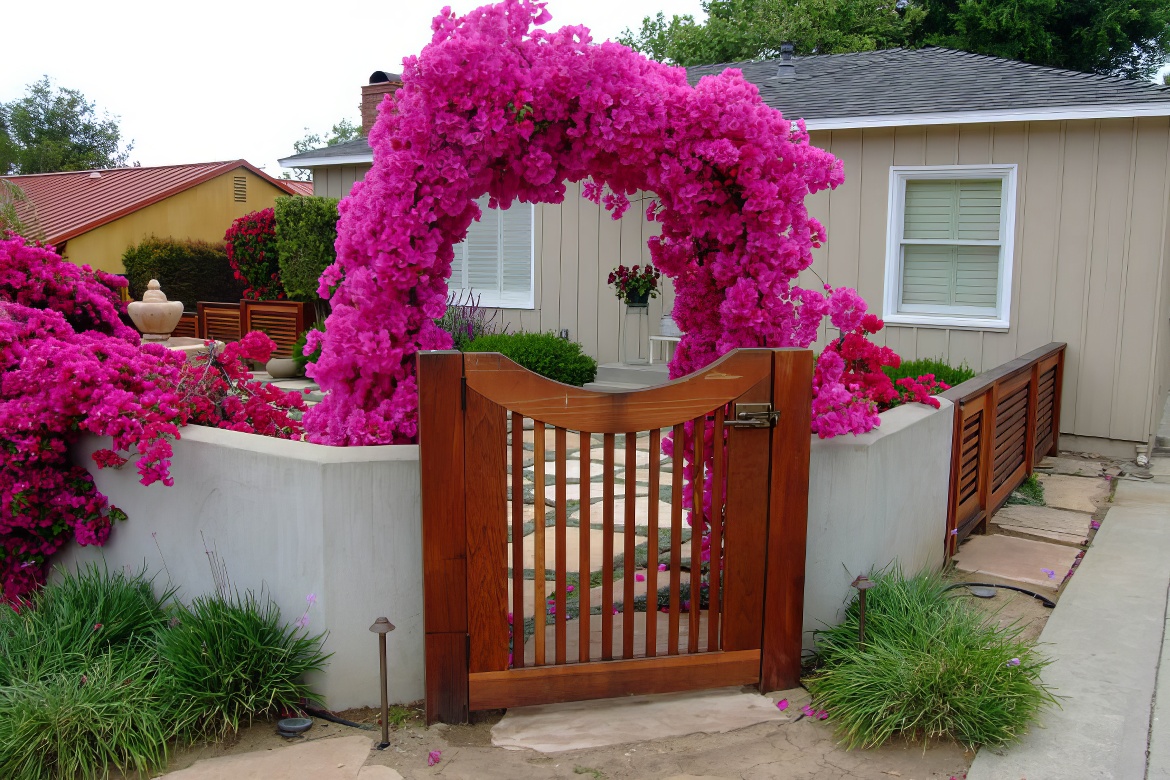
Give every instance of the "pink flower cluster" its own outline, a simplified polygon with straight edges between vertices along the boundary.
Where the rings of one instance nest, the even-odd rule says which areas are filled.
[[[444,311],[454,247],[480,213],[474,198],[487,193],[494,208],[521,202],[563,203],[567,182],[584,182],[584,195],[621,216],[637,191],[656,193],[646,216],[662,225],[661,235],[649,243],[654,266],[674,280],[676,320],[686,334],[670,367],[673,377],[691,372],[735,347],[810,345],[823,315],[823,295],[797,289],[792,284],[826,234],[804,208],[805,195],[838,185],[844,178],[839,160],[810,144],[803,123],[789,121],[762,101],[756,88],[733,69],[689,85],[684,70],[657,63],[616,43],[593,44],[585,27],[533,28],[550,18],[537,0],[505,0],[459,17],[446,8],[434,21],[432,43],[403,63],[403,87],[384,102],[369,140],[376,156],[373,168],[340,206],[337,262],[323,274],[319,292],[333,303],[321,356],[310,372],[329,395],[305,417],[309,439],[328,444],[368,444],[412,441],[416,433],[415,353],[450,346],[450,337],[432,324]]]
[[[96,488],[86,469],[69,461],[69,448],[84,432],[111,437],[113,446],[93,455],[98,468],[123,466],[133,454],[142,484],[170,483],[171,443],[182,425],[193,423],[286,436],[300,435],[300,425],[289,412],[305,408],[302,398],[249,381],[243,359],[265,359],[274,346],[268,337],[256,332],[198,365],[187,365],[183,356],[156,344],[140,345],[137,331],[121,322],[122,308],[111,277],[66,262],[49,249],[12,236],[0,240],[0,448],[5,456],[0,464],[0,595],[15,600],[43,581],[47,560],[71,535],[82,544],[104,544],[113,522],[126,518]]]

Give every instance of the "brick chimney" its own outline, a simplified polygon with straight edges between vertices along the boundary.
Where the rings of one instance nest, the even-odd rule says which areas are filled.
[[[362,124],[361,128],[362,134],[368,136],[370,130],[376,121],[378,107],[386,94],[394,93],[402,84],[400,75],[379,70],[371,74],[368,85],[362,86],[361,115]]]

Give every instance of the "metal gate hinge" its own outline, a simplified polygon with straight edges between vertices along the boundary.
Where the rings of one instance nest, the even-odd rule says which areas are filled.
[[[725,425],[733,427],[762,428],[771,428],[775,426],[780,415],[779,411],[774,411],[771,403],[739,403],[734,406],[735,414],[734,419],[726,421]]]

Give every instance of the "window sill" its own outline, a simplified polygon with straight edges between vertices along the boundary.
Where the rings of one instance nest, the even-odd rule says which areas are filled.
[[[884,316],[883,320],[887,325],[986,331],[1007,332],[1010,328],[1010,321],[997,318],[978,318],[958,316],[898,313]]]

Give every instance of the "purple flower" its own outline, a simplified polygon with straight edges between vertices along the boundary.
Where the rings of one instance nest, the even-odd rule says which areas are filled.
[[[1041,569],[1042,572],[1046,574],[1049,579],[1055,579],[1055,571],[1050,569]]]
[[[1090,524],[1091,528],[1095,530],[1099,529],[1101,525],[1100,522],[1093,520]]]
[[[1005,663],[1005,667],[1006,666],[1010,668],[1018,667],[1021,663],[1019,658],[1012,658]]]
[[[317,598],[316,593],[311,593],[307,595],[306,600],[308,606],[311,607],[316,604]]]

